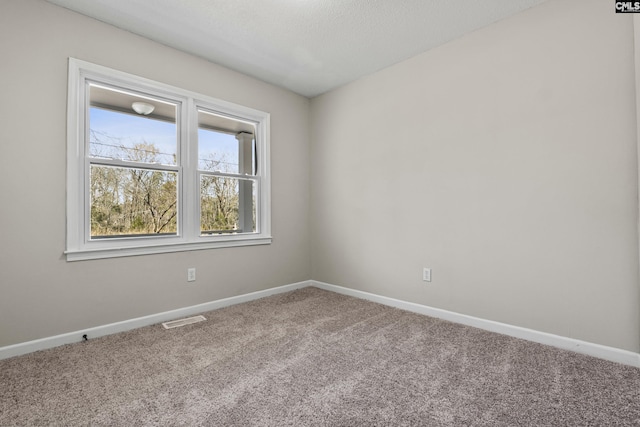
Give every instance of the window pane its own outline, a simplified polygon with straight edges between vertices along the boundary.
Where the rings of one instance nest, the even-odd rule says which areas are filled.
[[[254,138],[256,125],[205,111],[198,110],[198,169],[205,171],[255,175],[255,143]]]
[[[203,175],[200,182],[201,198],[201,213],[200,218],[201,234],[242,233],[251,233],[256,232],[256,196],[255,192],[256,188],[254,181],[234,178]]]
[[[234,135],[200,128],[198,131],[198,145],[199,149],[198,162],[198,169],[207,171],[231,173],[239,174],[238,156],[238,141]]]
[[[177,165],[177,144],[176,105],[159,100],[97,86],[90,86],[89,131],[89,157],[119,159],[138,162],[171,165]],[[132,108],[133,104],[142,102],[153,107],[153,111],[148,113],[138,113]]]
[[[91,199],[90,204],[91,238],[100,238],[166,234],[177,235],[177,173],[169,171],[158,171],[143,169],[91,165]]]

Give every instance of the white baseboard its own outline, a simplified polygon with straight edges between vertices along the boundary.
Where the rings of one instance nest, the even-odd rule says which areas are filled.
[[[313,286],[330,291],[371,301],[401,309],[465,325],[522,339],[611,361],[640,368],[640,354],[624,350],[583,341],[547,333],[466,315],[382,296],[370,293],[316,281],[311,281]]]
[[[310,280],[296,283],[219,300],[137,318],[63,334],[17,344],[4,347],[0,347],[0,360],[62,345],[79,342],[83,340],[82,336],[86,334],[89,338],[93,338],[131,330],[142,327],[205,312],[254,300],[261,298],[310,286]]]
[[[433,317],[547,345],[615,362],[640,368],[640,354],[628,351],[560,336],[471,316],[387,297],[317,281],[310,280],[259,291],[142,317],[40,339],[3,347],[0,347],[0,360],[58,346],[82,341],[82,336],[86,334],[89,338],[95,338],[197,314],[281,293],[312,286],[334,292]]]

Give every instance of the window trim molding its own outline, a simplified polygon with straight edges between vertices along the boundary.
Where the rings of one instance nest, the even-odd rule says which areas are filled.
[[[268,113],[95,64],[69,57],[68,70],[67,130],[67,160],[66,247],[65,253],[67,261],[73,261],[219,248],[271,244],[270,143],[270,117]],[[179,219],[178,234],[174,236],[141,237],[94,240],[89,240],[86,187],[88,168],[84,151],[86,134],[85,117],[86,96],[83,86],[86,80],[95,80],[117,86],[130,87],[182,102],[178,115],[189,125],[180,127],[180,138],[182,142],[178,148],[181,159],[178,165],[180,188],[194,191],[178,191]],[[201,235],[199,228],[199,206],[196,187],[197,169],[197,111],[199,107],[215,110],[223,115],[256,123],[256,146],[258,166],[257,215],[256,233],[217,235]]]

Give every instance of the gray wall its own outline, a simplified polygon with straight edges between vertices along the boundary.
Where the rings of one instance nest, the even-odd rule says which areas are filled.
[[[501,322],[634,351],[639,351],[639,322],[636,135],[633,36],[632,16],[615,14],[612,2],[597,0],[554,0],[311,100],[312,275],[314,279]],[[433,282],[428,285],[421,281],[421,267],[433,267]]]
[[[305,98],[39,0],[1,0],[0,5],[0,74],[2,78],[0,108],[0,197],[0,346],[8,345],[192,305],[308,279],[310,275],[309,238],[309,144],[309,101]],[[67,59],[71,56],[271,113],[272,203],[273,244],[268,246],[223,249],[67,263],[63,255],[65,247],[65,192]],[[187,267],[197,267],[197,281],[193,284],[185,282]]]

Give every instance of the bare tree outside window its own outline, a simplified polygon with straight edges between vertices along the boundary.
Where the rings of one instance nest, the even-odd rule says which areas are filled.
[[[170,171],[163,171],[141,168],[91,165],[90,203],[91,237],[102,237],[152,234],[177,233],[177,173]],[[158,163],[161,152],[155,145],[146,141],[129,146],[119,143],[116,138],[92,132],[93,141],[97,142],[96,146],[106,148],[110,157],[151,164]],[[94,156],[100,157],[100,153],[95,152]]]

